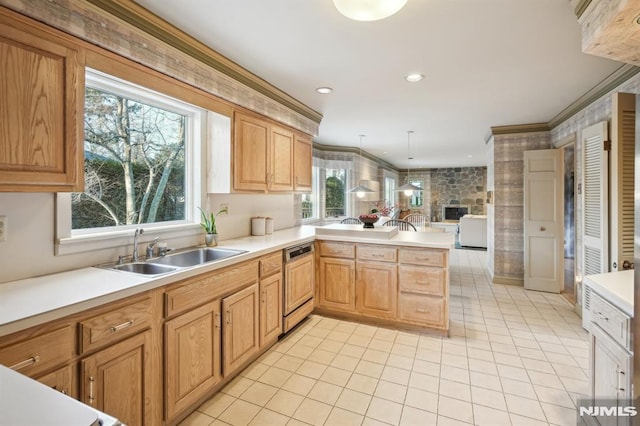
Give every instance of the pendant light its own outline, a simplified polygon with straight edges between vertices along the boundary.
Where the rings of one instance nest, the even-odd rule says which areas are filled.
[[[407,183],[397,188],[396,191],[404,192],[405,195],[410,196],[412,195],[414,191],[422,191],[422,188],[419,187],[410,183],[411,182],[410,177],[410,169],[409,165],[411,160],[414,159],[410,155],[410,135],[414,132],[410,130],[407,133],[407,147],[408,155],[407,178]]]
[[[334,4],[338,11],[347,18],[359,21],[373,21],[383,19],[396,13],[406,5],[407,0],[333,0]]]
[[[371,193],[376,192],[366,186],[360,184],[348,191],[351,193],[355,193],[358,198],[363,198],[365,195],[365,193]],[[359,135],[360,139],[359,158],[360,165],[362,162],[362,138],[366,135]],[[356,167],[356,172],[358,172],[359,168],[360,167]]]

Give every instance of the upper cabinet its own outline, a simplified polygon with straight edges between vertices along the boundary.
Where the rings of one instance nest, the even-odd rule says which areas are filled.
[[[61,33],[29,19],[0,8],[0,109],[0,192],[31,192],[78,191],[83,187],[83,141],[82,118],[78,116],[83,110],[84,88],[84,52]]]
[[[308,136],[298,134],[284,127],[276,125],[258,116],[236,111],[234,115],[234,128],[232,146],[233,158],[232,163],[233,191],[287,192],[311,190],[311,140]]]

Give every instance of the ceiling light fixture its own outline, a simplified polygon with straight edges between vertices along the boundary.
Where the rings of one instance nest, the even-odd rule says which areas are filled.
[[[407,0],[333,0],[335,6],[339,12],[347,18],[359,21],[374,21],[386,18],[398,12],[406,4]]]
[[[328,87],[320,87],[316,89],[316,93],[317,92],[321,94],[327,94],[332,92],[333,90],[332,88]]]
[[[413,73],[408,75],[404,78],[409,82],[418,82],[424,79],[424,75],[417,73]]]
[[[357,198],[363,198],[365,195],[365,193],[371,193],[376,192],[366,186],[360,184],[348,191],[351,193],[356,193]],[[356,176],[359,176],[358,170],[360,169],[360,165],[362,162],[362,138],[366,135],[359,135],[360,139],[359,158],[359,163],[356,168]]]
[[[407,168],[407,183],[397,188],[396,191],[403,192],[405,195],[410,196],[412,195],[414,191],[422,191],[422,188],[415,185],[411,184],[410,175],[410,169],[409,165],[411,160],[414,158],[410,156],[410,135],[414,132],[410,130],[407,133],[407,142],[408,160],[409,162]]]

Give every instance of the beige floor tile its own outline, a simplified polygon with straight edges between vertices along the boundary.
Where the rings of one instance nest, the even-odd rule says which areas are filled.
[[[505,398],[509,412],[543,421],[546,420],[543,410],[538,401],[509,394],[505,394]]]
[[[555,370],[549,362],[527,358],[522,358],[522,362],[525,368],[530,371],[535,371],[550,374],[555,374]]]
[[[398,331],[390,329],[384,328],[378,328],[378,329],[373,337],[373,338],[390,342],[394,342],[396,337],[398,333]]]
[[[525,382],[530,382],[529,376],[526,370],[522,368],[505,365],[501,364],[497,364],[498,373],[501,378],[505,378]]]
[[[337,354],[344,344],[343,342],[339,342],[334,340],[325,339],[321,345],[322,350],[335,353]]]
[[[414,362],[415,362],[414,358],[391,353],[386,363],[387,366],[395,367],[408,370],[411,370]]]
[[[340,322],[336,327],[335,330],[346,333],[351,334],[355,331],[360,324],[355,322],[341,321]]]
[[[322,343],[323,339],[324,338],[316,337],[318,336],[304,335],[297,343],[315,348],[316,348]]]
[[[468,402],[455,399],[443,396],[440,396],[438,406],[438,414],[447,417],[469,423],[473,423],[473,415],[472,404]]]
[[[439,395],[437,393],[429,392],[414,388],[408,387],[405,399],[405,405],[424,410],[432,412],[437,412],[438,403],[438,399]]]
[[[271,366],[272,365],[282,356],[282,353],[272,350],[271,350],[262,355],[258,360],[258,362]]]
[[[428,349],[418,348],[416,352],[415,359],[438,363],[441,363],[442,357],[442,353],[439,351]]]
[[[470,360],[473,359],[492,362],[494,361],[493,352],[488,350],[479,349],[474,347],[469,347],[471,348],[467,348],[468,357]]]
[[[374,397],[380,398],[392,401],[403,404],[407,391],[407,387],[405,386],[381,380],[380,379],[374,393]]]
[[[320,364],[312,361],[306,360],[298,369],[295,374],[297,374],[315,379],[319,379],[327,368],[327,365]]]
[[[303,422],[313,425],[323,425],[330,413],[332,408],[331,406],[317,401],[306,398],[300,405],[292,417]]]
[[[384,365],[372,362],[361,360],[354,371],[356,373],[376,378],[380,378],[384,369]]]
[[[379,351],[372,349],[366,349],[361,358],[361,359],[366,361],[373,362],[381,364],[385,364],[389,357],[389,353],[383,351]]]
[[[507,412],[492,408],[489,408],[485,406],[473,404],[474,420],[474,424],[478,426],[511,426],[512,423],[509,415]]]
[[[335,404],[335,406],[357,413],[363,415],[365,414],[368,408],[371,401],[372,397],[371,395],[359,392],[349,389],[344,389]]]
[[[382,374],[381,379],[398,384],[405,386],[407,386],[410,378],[410,371],[400,368],[388,366],[385,366]]]
[[[384,399],[373,397],[366,414],[367,417],[390,424],[395,425],[399,423],[401,417],[403,405],[401,404]]]
[[[344,345],[338,353],[342,355],[348,356],[356,358],[361,358],[364,353],[367,347],[353,345],[348,343],[345,343]]]
[[[375,378],[354,373],[349,380],[346,386],[346,388],[369,394],[373,394],[378,383],[378,379]]]
[[[214,422],[214,418],[200,412],[195,411],[179,424],[179,426],[209,426]]]
[[[396,337],[395,342],[396,343],[415,347],[418,345],[419,339],[419,335],[410,333],[401,332],[400,331]]]
[[[554,364],[553,367],[558,376],[568,378],[579,380],[589,380],[587,375],[582,368],[575,366],[570,366],[559,364]]]
[[[343,389],[342,387],[328,383],[320,381],[318,381],[311,390],[307,396],[307,398],[313,399],[330,405],[334,405],[339,396]]]
[[[327,335],[326,340],[333,340],[339,342],[344,343],[350,338],[351,334],[342,332],[341,331],[333,330]]]
[[[198,411],[202,412],[213,418],[217,417],[237,399],[232,396],[225,393],[219,392],[215,396],[204,403],[198,408]]]
[[[378,339],[374,337],[370,342],[368,346],[369,349],[372,349],[390,353],[393,346],[393,342],[391,341],[387,341],[380,339]]]
[[[421,348],[433,350],[438,351],[442,351],[442,338],[440,337],[425,335],[421,335],[419,338],[418,347]]]
[[[310,330],[307,334],[310,336],[318,337],[324,339],[329,334],[331,330],[326,328],[314,327],[314,328]]]
[[[469,359],[465,356],[448,354],[444,355],[444,353],[442,359],[442,364],[445,365],[463,369],[469,369]]]
[[[331,362],[330,366],[341,369],[350,371],[354,371],[360,361],[358,358],[351,357],[343,355],[337,355]]]
[[[359,324],[354,331],[353,334],[354,335],[369,337],[371,337],[370,338],[374,336],[378,329],[377,327],[365,324]]]
[[[517,347],[517,354],[524,358],[528,358],[535,359],[543,361],[546,361],[547,359],[545,355],[545,349],[541,350],[521,347]]]
[[[265,383],[276,387],[280,387],[290,378],[293,373],[289,371],[279,368],[275,367],[271,367],[258,379],[261,383]]]
[[[241,372],[240,375],[247,378],[251,380],[256,380],[270,368],[268,365],[257,362],[255,362]]]
[[[415,372],[412,372],[410,376],[409,387],[411,387],[427,391],[434,392],[438,393],[439,382],[439,378],[432,376]]]
[[[439,415],[438,414],[437,422],[437,426],[459,426],[461,425],[472,424],[467,422],[463,422],[457,419],[453,419],[445,416]]]
[[[497,365],[493,361],[489,361],[481,360],[470,358],[469,361],[469,370],[489,374],[498,375]]]
[[[416,353],[416,347],[401,344],[397,343],[394,343],[391,349],[391,354],[393,354],[407,357],[414,358]]]
[[[324,372],[320,378],[320,380],[326,382],[343,387],[345,386],[349,379],[351,375],[351,371],[344,370],[329,366]]]
[[[550,426],[546,421],[542,421],[523,416],[517,415],[513,413],[509,413],[512,423],[512,425],[517,426]]]
[[[439,377],[440,373],[440,363],[438,363],[416,359],[413,363],[412,370],[419,373],[426,374]]]
[[[335,353],[316,348],[310,355],[306,360],[316,362],[324,365],[329,365],[336,355]]]
[[[218,419],[216,419],[208,426],[231,426],[231,425]]]
[[[532,384],[534,384],[560,389],[564,389],[561,380],[557,375],[553,374],[548,374],[535,371],[529,371],[528,373]]]
[[[583,394],[588,394],[589,386],[588,382],[583,380],[578,380],[564,377],[560,377],[560,380],[564,386],[564,387],[568,392],[575,393]]]
[[[346,342],[346,344],[362,347],[366,348],[369,344],[371,340],[371,336],[367,336],[359,335],[354,332],[351,336]]]
[[[524,366],[521,357],[516,355],[512,355],[500,353],[495,353],[494,356],[496,364],[501,364],[506,365],[523,368]]]
[[[281,389],[276,392],[276,393],[267,403],[264,407],[289,417],[292,416],[295,411],[304,399],[304,397],[300,395]]]
[[[367,417],[365,417],[363,421],[362,426],[388,426],[388,423],[386,423]]]
[[[289,349],[286,353],[286,354],[291,356],[300,358],[305,359],[313,352],[314,348],[297,343]]]
[[[449,380],[468,384],[470,383],[469,370],[445,365],[441,365],[440,377]]]
[[[538,385],[534,385],[534,389],[538,397],[539,401],[557,405],[562,406],[566,408],[575,409],[575,405],[573,400],[569,394],[563,389],[556,389]]]
[[[316,382],[316,380],[303,376],[294,374],[283,384],[282,389],[305,396],[307,395]]]
[[[258,382],[253,383],[239,398],[243,400],[259,406],[263,407],[267,402],[278,390],[278,388],[273,386]]]
[[[546,352],[545,354],[547,358],[552,364],[554,367],[564,365],[577,367],[580,365],[576,361],[573,356],[566,354],[560,354],[552,352]]]
[[[255,426],[263,426],[267,425],[272,426],[282,426],[286,425],[290,418],[279,413],[263,408],[253,419],[248,425]]]
[[[504,394],[500,392],[479,387],[475,386],[471,386],[471,391],[472,401],[474,405],[478,404],[480,405],[505,411],[507,410]]]
[[[412,407],[404,406],[401,415],[400,426],[416,426],[435,425],[437,422],[437,414],[431,412],[425,411]]]
[[[439,385],[439,395],[443,396],[447,396],[453,398],[466,401],[471,403],[471,388],[469,385],[457,382],[441,379]]]
[[[261,407],[242,400],[237,400],[229,406],[218,418],[223,421],[234,426],[246,426],[253,418],[260,411]]]
[[[253,381],[241,376],[238,376],[235,378],[222,389],[222,393],[223,392],[230,395],[234,397],[238,397],[250,386],[255,382]]]
[[[360,426],[364,420],[364,416],[334,406],[326,421],[325,425],[348,426]]]
[[[527,398],[533,399],[537,399],[537,395],[534,390],[533,386],[531,384],[519,381],[503,378],[501,380],[503,391],[506,394],[510,394]]]

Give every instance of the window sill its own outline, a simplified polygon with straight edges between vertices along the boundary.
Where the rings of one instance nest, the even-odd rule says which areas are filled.
[[[62,255],[75,254],[90,251],[115,248],[127,246],[133,244],[133,230],[130,229],[126,230],[118,231],[107,233],[98,233],[79,235],[71,237],[57,239],[56,244],[56,255]],[[157,237],[166,240],[177,238],[197,236],[202,233],[202,229],[200,225],[196,223],[183,224],[166,226],[138,226],[146,231],[139,239],[139,243],[144,244],[152,241]]]

